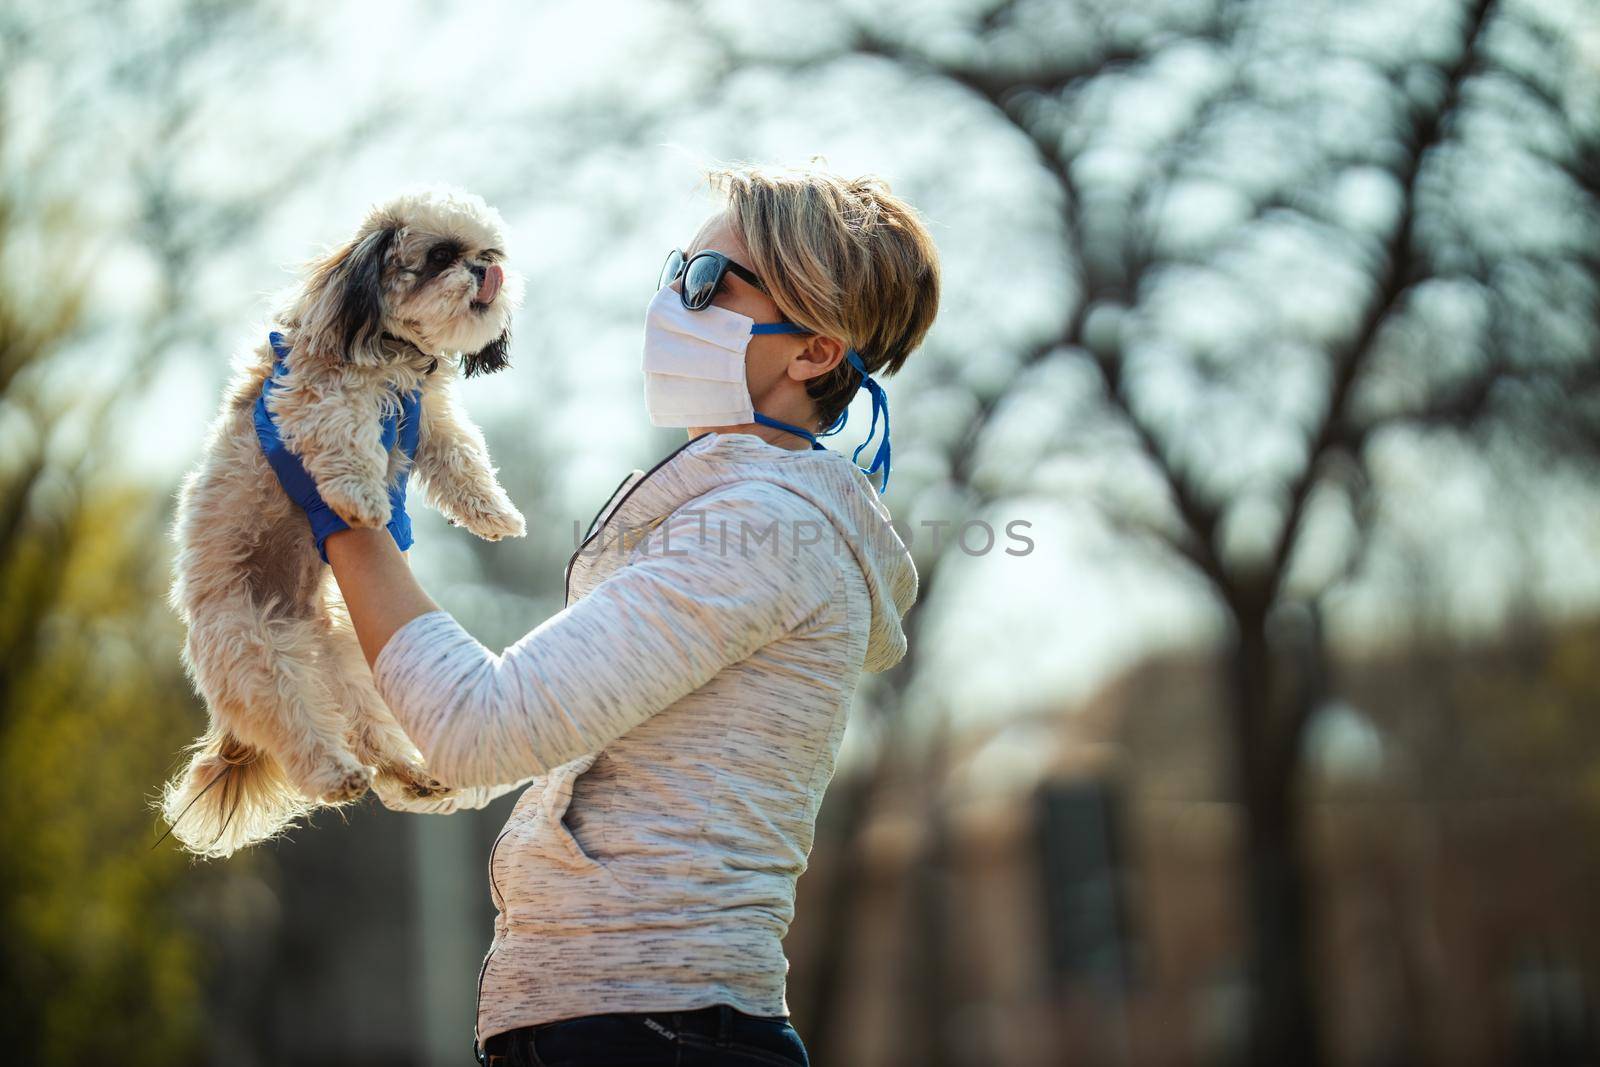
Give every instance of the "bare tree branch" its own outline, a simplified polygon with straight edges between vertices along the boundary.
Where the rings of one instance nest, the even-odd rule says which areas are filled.
[[[1412,149],[1399,176],[1403,192],[1400,218],[1388,242],[1374,302],[1368,309],[1353,338],[1332,353],[1333,374],[1329,399],[1311,440],[1304,468],[1288,489],[1288,510],[1265,574],[1269,602],[1281,593],[1290,558],[1301,536],[1307,500],[1320,473],[1321,461],[1337,443],[1355,383],[1369,362],[1382,329],[1425,275],[1414,244],[1419,180],[1427,153],[1444,140],[1446,118],[1458,107],[1463,83],[1481,62],[1482,38],[1497,0],[1474,0],[1459,56],[1447,75],[1447,88],[1437,108],[1414,120],[1407,139]]]

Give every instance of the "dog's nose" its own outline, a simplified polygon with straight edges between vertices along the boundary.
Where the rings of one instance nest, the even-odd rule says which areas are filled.
[[[476,264],[471,264],[468,269],[481,287],[486,274],[487,267]]]

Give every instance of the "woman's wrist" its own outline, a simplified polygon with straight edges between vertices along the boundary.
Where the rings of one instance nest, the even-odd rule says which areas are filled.
[[[325,544],[329,560],[366,659],[371,666],[388,640],[403,625],[419,615],[440,609],[417,582],[404,555],[387,529],[357,527],[331,533]]]
[[[386,539],[393,540],[387,528],[346,527],[329,532],[323,544],[331,564],[337,566],[340,559],[348,565],[363,556],[381,550],[381,542]]]

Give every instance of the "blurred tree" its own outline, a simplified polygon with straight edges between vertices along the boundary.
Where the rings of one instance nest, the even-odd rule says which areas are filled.
[[[0,489],[0,816],[8,861],[0,872],[0,904],[8,945],[0,975],[0,1039],[14,1058],[40,1064],[112,1058],[154,1064],[185,1062],[196,1045],[199,999],[194,947],[175,894],[184,864],[172,853],[151,853],[144,796],[185,737],[179,710],[187,704],[187,685],[168,650],[178,635],[162,598],[164,543],[160,502],[144,492],[89,485],[90,457],[84,452],[51,452],[46,430],[58,415],[34,386],[52,356],[82,328],[81,288],[60,282],[83,269],[72,251],[80,231],[70,207],[58,199],[19,199],[13,186],[0,195],[0,434],[6,442]]]
[[[694,6],[729,72],[765,65],[787,72],[797,88],[834,62],[880,61],[919,83],[952,85],[1032,154],[1040,200],[1060,205],[1056,228],[1038,239],[1057,246],[1068,264],[1058,329],[1007,358],[1007,377],[955,355],[931,385],[971,389],[977,398],[931,489],[960,512],[1043,491],[1050,455],[1096,453],[1102,478],[1084,488],[1131,547],[1152,547],[1196,574],[1230,624],[1233,786],[1242,807],[1250,951],[1252,1061],[1265,1064],[1319,1063],[1307,876],[1297,803],[1305,728],[1331,685],[1323,620],[1330,600],[1363,578],[1381,520],[1402,510],[1409,490],[1394,474],[1393,452],[1441,442],[1498,470],[1510,487],[1562,473],[1593,489],[1600,432],[1599,232],[1600,128],[1596,11],[1591,5],[1478,0],[1407,3],[1214,2],[1128,5],[1110,0],[1003,0],[936,8],[841,6],[816,15],[812,41],[774,46],[766,32],[712,4]],[[940,946],[940,820],[933,819],[913,991],[923,1041],[907,1058],[933,1065],[949,1058],[941,1026],[953,1016]],[[799,1006],[825,1059],[850,929],[850,900],[859,869],[847,844],[822,900],[831,932]],[[846,834],[861,823],[878,773],[846,783],[833,809]],[[1059,407],[1039,450],[1018,456],[1011,422],[1038,416],[1041,394]],[[897,709],[919,668],[916,632],[883,706]],[[922,575],[925,603],[957,556],[953,547]],[[890,716],[881,758],[892,759],[900,716]],[[964,166],[963,148],[950,145],[949,165]]]
[[[194,295],[213,255],[246,239],[285,188],[328,154],[320,142],[265,157],[249,184],[208,182],[194,173],[194,160],[212,136],[208,81],[259,61],[237,42],[269,45],[286,31],[257,4],[186,0],[179,3],[10,4],[0,14],[0,445],[0,803],[7,862],[0,874],[0,909],[8,946],[0,970],[0,1042],[19,1063],[195,1063],[217,1028],[201,1026],[206,972],[217,962],[203,935],[205,909],[226,881],[251,876],[248,858],[224,871],[191,871],[175,849],[151,850],[156,831],[148,804],[202,717],[177,659],[182,633],[168,606],[170,501],[161,482],[142,483],[119,463],[118,435],[140,430],[128,416],[164,360],[184,345],[218,348],[217,325]],[[113,307],[102,311],[89,299],[109,296]]]
[[[163,510],[144,493],[99,491],[81,506],[29,519],[26,533],[11,539],[4,569],[7,660],[26,646],[28,658],[7,668],[0,770],[4,783],[0,804],[7,859],[0,885],[7,941],[0,1022],[7,1048],[24,1063],[53,1064],[89,1060],[162,1064],[190,1062],[198,1049],[201,1015],[201,953],[184,905],[195,884],[177,853],[150,851],[150,821],[143,800],[187,735],[181,711],[190,700],[182,673],[172,669],[169,649],[178,636],[160,595]]]

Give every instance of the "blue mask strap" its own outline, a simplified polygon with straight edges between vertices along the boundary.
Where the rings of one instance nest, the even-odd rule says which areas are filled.
[[[805,438],[811,442],[813,450],[826,450],[824,446],[816,439],[816,435],[797,426],[776,419],[759,412],[754,412],[754,422],[779,429]]]
[[[861,376],[861,383],[869,392],[872,398],[872,419],[867,438],[853,453],[852,460],[868,477],[882,469],[882,477],[879,492],[886,492],[891,468],[891,455],[889,413],[887,398],[882,386],[870,376],[860,356],[853,348],[846,353],[847,360]],[[814,450],[825,448],[816,438],[838,433],[845,427],[848,417],[848,405],[828,429],[819,434],[814,434],[801,428],[756,412],[753,421],[801,436],[811,441]],[[806,333],[813,332],[798,324],[789,322],[752,324],[751,335]],[[862,450],[872,441],[881,411],[884,428],[883,437],[869,467],[860,468],[858,458]]]
[[[851,458],[855,462],[861,451],[870,443],[875,432],[881,408],[884,428],[883,437],[869,467],[861,468],[865,474],[870,475],[882,468],[882,479],[879,492],[886,492],[891,468],[891,454],[889,412],[887,398],[883,387],[869,375],[861,358],[855,350],[851,348],[845,357],[861,376],[861,383],[872,396],[872,419],[867,437],[857,448]],[[838,425],[842,428],[842,420]]]
[[[753,417],[755,422],[803,437],[811,442],[813,451],[826,449],[817,439],[817,435],[799,427],[756,412]],[[807,333],[813,332],[805,327],[791,322],[781,321],[772,323],[759,323],[753,324],[750,331],[752,335]]]
[[[819,437],[830,436],[839,432],[845,427],[848,419],[849,409],[847,405],[829,428],[816,435]]]

